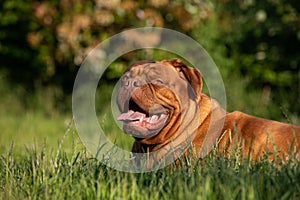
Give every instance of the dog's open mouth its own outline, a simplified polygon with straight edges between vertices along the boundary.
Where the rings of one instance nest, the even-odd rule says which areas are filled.
[[[123,113],[121,113],[117,119],[118,120],[123,122],[124,123],[123,128],[125,132],[134,136],[135,137],[143,138],[150,137],[154,135],[160,131],[165,125],[168,119],[168,113],[166,109],[165,109],[161,106],[157,106],[157,104],[151,108],[151,107],[146,111],[144,110],[139,106],[132,100],[130,100],[129,103],[128,110]]]

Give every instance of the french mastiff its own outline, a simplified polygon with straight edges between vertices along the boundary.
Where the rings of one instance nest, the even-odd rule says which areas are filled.
[[[132,149],[133,153],[157,152],[153,158],[153,162],[162,159],[172,151],[178,149],[186,151],[189,144],[192,144],[196,156],[205,156],[210,152],[213,146],[219,152],[225,154],[226,157],[230,157],[233,153],[238,154],[244,158],[248,157],[252,160],[257,160],[267,155],[270,160],[274,160],[277,156],[284,160],[289,158],[290,155],[297,155],[300,150],[300,127],[260,118],[254,117],[238,111],[228,113],[213,99],[202,93],[202,79],[199,70],[187,66],[179,59],[151,62],[143,61],[134,63],[126,70],[121,78],[121,87],[117,96],[117,103],[121,113],[118,120],[123,122],[123,130],[128,134],[132,135],[135,139]],[[177,151],[175,160],[180,152]]]

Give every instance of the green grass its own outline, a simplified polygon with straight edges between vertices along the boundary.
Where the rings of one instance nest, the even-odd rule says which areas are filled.
[[[118,199],[232,199],[300,199],[300,161],[292,161],[279,167],[266,159],[251,165],[247,162],[241,163],[234,157],[229,160],[219,157],[211,156],[203,162],[195,162],[189,166],[179,167],[172,165],[157,171],[136,174],[117,171],[104,165],[89,154],[81,143],[72,120],[72,115],[52,112],[45,112],[40,109],[24,109],[12,95],[1,99],[0,128],[0,199]],[[112,120],[110,109],[104,102],[99,102],[96,107],[100,123],[109,139],[125,149],[130,149],[133,140],[128,136],[122,133]],[[109,91],[108,87],[102,91]]]
[[[29,111],[19,115],[0,114],[0,125],[1,129],[0,142],[0,152],[6,152],[12,142],[14,145],[14,151],[19,154],[22,154],[26,148],[32,149],[33,148],[37,148],[38,150],[45,147],[48,149],[57,148],[58,144],[61,140],[68,125],[71,121],[71,116],[66,116],[48,117],[36,112]],[[63,143],[63,147],[67,147],[71,145],[71,138],[67,138]],[[70,151],[69,149],[66,151]]]
[[[220,157],[211,156],[203,162],[195,162],[189,166],[179,167],[172,165],[154,172],[136,174],[117,171],[104,165],[89,154],[81,144],[73,124],[68,125],[69,118],[61,116],[50,118],[37,113],[31,112],[14,118],[6,114],[6,123],[0,124],[7,134],[11,131],[9,136],[1,135],[1,143],[0,166],[0,199],[210,199],[300,199],[300,162],[293,161],[279,167],[265,159],[252,165],[246,162],[241,164],[235,157],[229,160]],[[110,122],[105,124],[109,126]]]
[[[280,169],[275,165],[266,160],[252,165],[246,163],[241,164],[234,159],[230,160],[226,160],[221,157],[213,157],[209,158],[202,164],[196,162],[190,166],[178,168],[172,165],[160,170],[152,172],[138,174],[122,172],[109,168],[97,160],[91,158],[89,154],[84,151],[75,151],[68,155],[61,149],[57,152],[48,153],[45,151],[28,150],[24,156],[16,157],[12,148],[6,153],[1,155],[0,160],[0,195],[2,199],[211,199],[299,199],[300,195],[300,167],[299,162],[291,162],[285,165]]]

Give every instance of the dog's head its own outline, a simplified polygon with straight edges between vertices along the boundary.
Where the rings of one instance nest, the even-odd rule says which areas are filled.
[[[126,133],[130,134],[136,138],[149,138],[162,132],[168,133],[172,129],[176,129],[175,122],[185,115],[181,114],[188,109],[189,103],[191,100],[196,102],[200,95],[202,87],[202,81],[200,73],[197,69],[189,67],[183,63],[180,59],[173,59],[154,62],[143,61],[134,63],[133,65],[129,66],[121,78],[121,87],[117,96],[117,103],[121,114],[118,118],[118,120],[123,121],[123,128]]]

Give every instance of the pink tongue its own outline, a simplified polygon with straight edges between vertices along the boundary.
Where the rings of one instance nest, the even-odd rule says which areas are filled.
[[[117,120],[122,121],[129,120],[133,121],[131,120],[139,120],[142,116],[145,117],[146,115],[142,113],[138,112],[135,112],[131,110],[130,109],[127,113],[123,113],[118,116]]]

